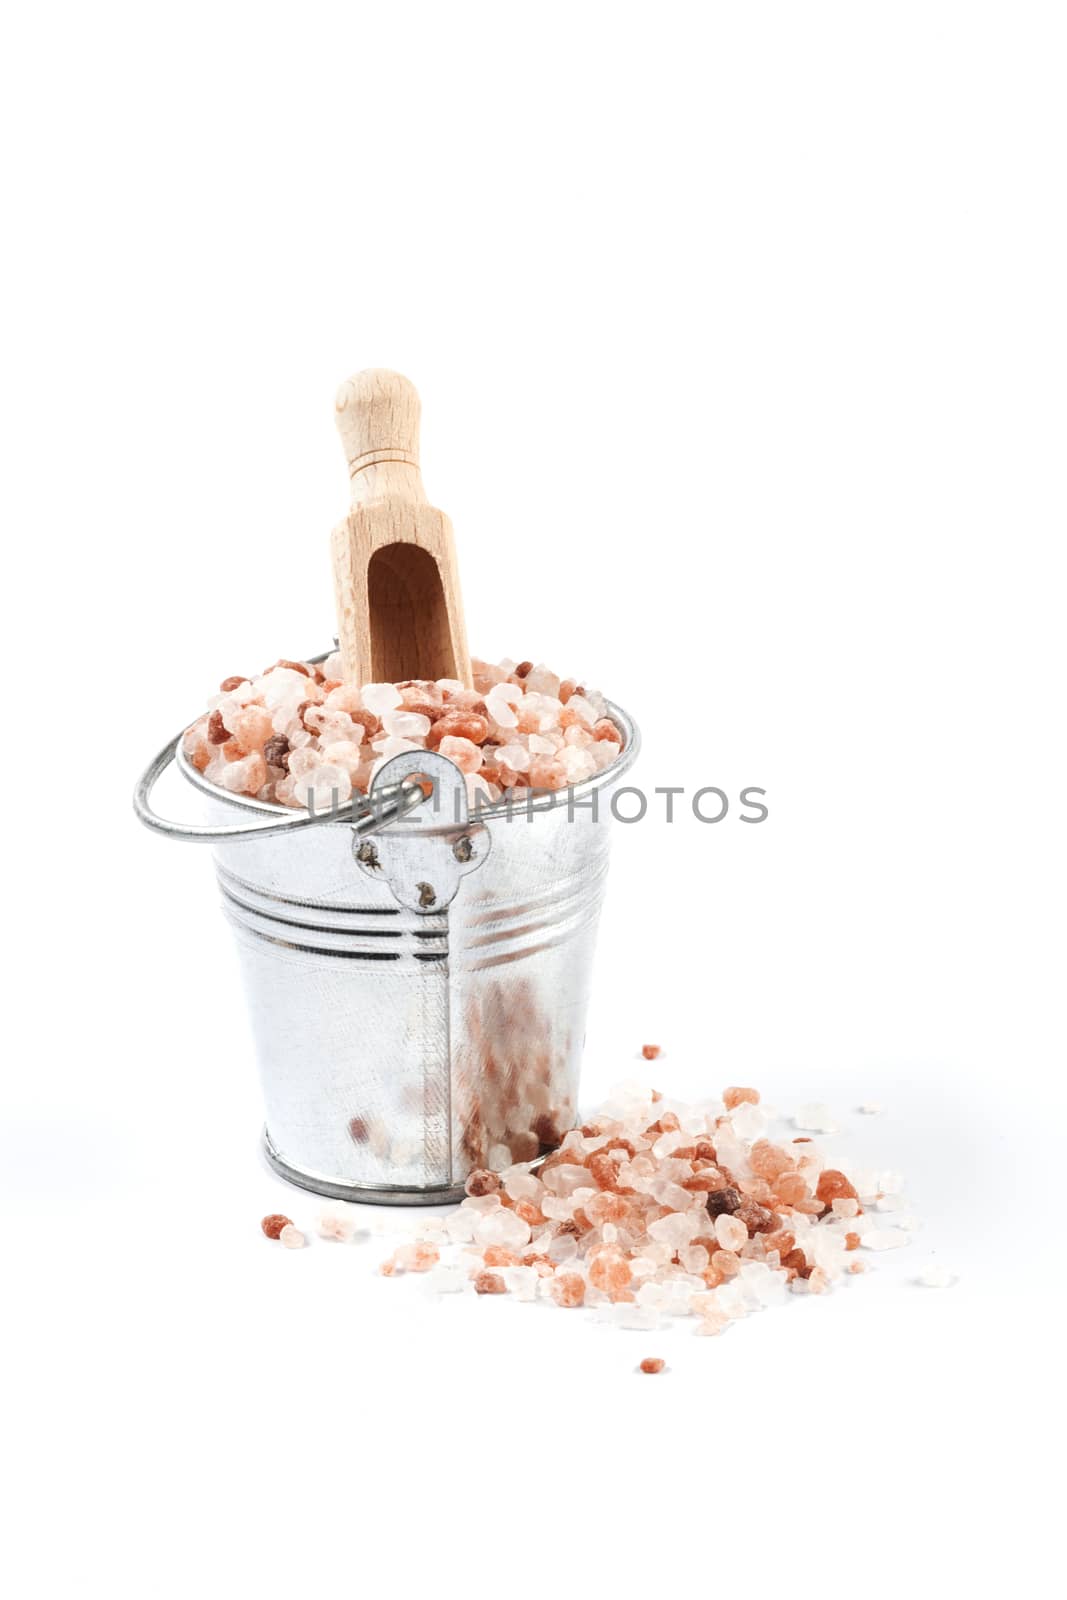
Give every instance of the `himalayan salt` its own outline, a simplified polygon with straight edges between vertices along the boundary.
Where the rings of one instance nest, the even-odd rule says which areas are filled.
[[[662,1358],[654,1357],[646,1357],[639,1363],[639,1369],[642,1373],[649,1374],[657,1374],[662,1372],[665,1367],[665,1362]]]
[[[899,1229],[886,1230],[872,1229],[862,1235],[861,1241],[864,1248],[876,1251],[883,1251],[903,1246],[910,1243],[910,1235]]]
[[[474,1169],[468,1176],[464,1187],[468,1196],[481,1197],[497,1191],[501,1188],[501,1180],[496,1173],[482,1169]]]
[[[318,1220],[318,1231],[321,1238],[341,1242],[348,1242],[354,1235],[354,1221],[351,1215],[336,1209],[327,1209],[322,1212]]]
[[[296,808],[312,805],[318,810],[347,805],[353,793],[366,793],[378,768],[395,755],[422,748],[441,751],[464,772],[470,801],[525,800],[528,790],[557,791],[590,779],[608,768],[622,750],[623,734],[608,715],[603,697],[573,680],[562,681],[543,666],[521,674],[512,662],[473,662],[474,690],[451,679],[356,685],[341,682],[337,652],[320,664],[281,660],[258,675],[226,678],[206,713],[183,736],[184,757],[209,780],[230,792]]]
[[[574,1308],[582,1305],[585,1298],[586,1287],[584,1278],[579,1274],[570,1272],[561,1272],[552,1280],[551,1289],[552,1297],[557,1305],[567,1308]]]
[[[856,1189],[843,1173],[835,1169],[826,1169],[820,1175],[816,1189],[816,1198],[826,1205],[837,1199],[850,1199],[858,1201],[858,1195]]]
[[[305,1235],[291,1223],[287,1223],[281,1230],[278,1236],[279,1241],[286,1249],[300,1249],[306,1244]]]
[[[723,1213],[717,1216],[714,1223],[715,1236],[724,1250],[734,1251],[740,1248],[747,1242],[748,1232],[745,1224],[735,1216]]]
[[[464,737],[449,736],[442,739],[438,748],[441,755],[451,761],[464,773],[474,774],[480,769],[483,759],[482,748]]]
[[[380,718],[403,705],[402,693],[392,684],[371,684],[362,685],[361,698],[363,707]]]
[[[752,1087],[727,1087],[723,1092],[723,1101],[727,1111],[732,1111],[744,1103],[758,1104],[760,1099],[760,1092]]]
[[[822,1103],[810,1103],[798,1109],[793,1118],[794,1125],[804,1131],[830,1134],[839,1131],[839,1127],[829,1107]]]
[[[291,1219],[282,1214],[269,1214],[261,1220],[261,1230],[268,1239],[277,1240],[284,1228],[291,1225]]]
[[[692,1317],[695,1331],[705,1336],[786,1301],[790,1293],[820,1297],[865,1270],[854,1254],[861,1245],[876,1251],[906,1245],[910,1236],[902,1228],[881,1229],[857,1196],[901,1192],[900,1174],[881,1170],[866,1174],[827,1165],[816,1144],[804,1137],[785,1144],[773,1135],[776,1116],[751,1099],[740,1100],[724,1116],[717,1101],[684,1106],[632,1082],[615,1090],[603,1108],[565,1136],[535,1174],[517,1167],[471,1173],[468,1195],[421,1248],[458,1255],[465,1292],[507,1294],[564,1308],[595,1307],[597,1320],[626,1329],[658,1329],[666,1317]],[[389,1276],[406,1269],[408,1244],[381,1269]],[[750,1114],[759,1110],[759,1130],[745,1135]],[[703,1179],[716,1187],[686,1187]],[[778,1172],[773,1181],[754,1170]]]

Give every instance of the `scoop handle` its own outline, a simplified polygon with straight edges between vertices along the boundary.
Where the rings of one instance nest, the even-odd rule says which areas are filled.
[[[419,466],[419,433],[421,408],[417,390],[405,376],[387,369],[368,369],[355,374],[339,387],[335,403],[337,425],[347,461],[354,505],[387,496],[425,501]]]

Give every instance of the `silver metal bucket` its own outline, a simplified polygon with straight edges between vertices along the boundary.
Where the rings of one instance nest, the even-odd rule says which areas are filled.
[[[211,827],[236,830],[238,839],[163,821],[150,809],[151,788],[179,744],[174,740],[145,773],[134,802],[143,822],[173,837],[213,841],[223,905],[239,949],[266,1110],[265,1146],[269,1161],[288,1181],[333,1197],[398,1204],[438,1203],[459,1197],[470,1170],[531,1160],[555,1147],[574,1122],[595,940],[608,865],[610,798],[638,754],[639,733],[625,711],[608,706],[625,739],[621,755],[603,774],[525,805],[483,807],[468,821],[463,778],[451,762],[422,750],[397,757],[379,772],[372,790],[378,809],[353,818],[312,821],[301,813],[228,793],[205,780],[178,752],[178,769],[201,795]],[[435,806],[417,806],[397,784],[417,772],[435,780]]]

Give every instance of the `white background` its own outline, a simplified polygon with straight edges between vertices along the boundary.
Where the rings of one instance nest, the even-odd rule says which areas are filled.
[[[1056,4],[849,4],[23,6],[3,45],[5,596],[8,999],[2,1159],[7,1592],[22,1597],[458,1592],[775,1592],[1026,1589],[1050,1561],[1053,1476],[1033,1454],[1056,1430],[1063,1086],[1063,808],[1064,18]],[[368,364],[404,370],[423,394],[423,476],[456,525],[473,649],[543,659],[598,683],[644,726],[643,783],[766,787],[769,821],[619,827],[582,1091],[591,1106],[650,1038],[666,1050],[654,1076],[679,1096],[752,1081],[781,1106],[828,1099],[847,1123],[834,1149],[904,1169],[923,1228],[913,1245],[835,1294],[748,1320],[717,1340],[611,1332],[575,1316],[495,1300],[425,1302],[416,1283],[377,1279],[378,1245],[268,1248],[257,1219],[278,1206],[311,1225],[316,1204],[270,1176],[258,1157],[259,1096],[234,967],[207,857],[142,834],[128,808],[136,772],[224,675],[323,647],[332,631],[327,535],[347,503],[331,400],[340,378]],[[959,1272],[955,1289],[922,1292],[908,1281],[930,1260]],[[670,1370],[652,1382],[632,1368],[658,1350]],[[888,1109],[861,1126],[849,1109],[870,1098]]]

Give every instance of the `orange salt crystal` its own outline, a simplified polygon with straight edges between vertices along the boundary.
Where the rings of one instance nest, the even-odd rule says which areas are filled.
[[[866,1263],[860,1260],[850,1264],[847,1269],[850,1274],[859,1274],[865,1272],[867,1269]]]
[[[596,1152],[589,1159],[589,1170],[598,1189],[605,1190],[613,1188],[617,1177],[617,1166],[610,1156],[603,1152]]]
[[[723,1101],[727,1110],[731,1111],[743,1103],[758,1104],[760,1100],[759,1090],[749,1087],[732,1086],[727,1088],[723,1092]]]
[[[645,1060],[655,1060],[661,1055],[661,1046],[654,1044],[646,1044],[642,1046],[642,1054]]]
[[[711,1265],[723,1279],[730,1278],[737,1276],[741,1269],[741,1262],[738,1256],[733,1252],[728,1250],[716,1249],[711,1256]]]
[[[499,1274],[491,1271],[481,1271],[474,1277],[474,1288],[476,1293],[480,1295],[488,1295],[503,1294],[507,1292],[505,1281]]]
[[[765,1139],[759,1139],[753,1145],[749,1154],[749,1161],[753,1171],[756,1175],[771,1182],[793,1168],[794,1162],[785,1150]]]
[[[488,1246],[483,1253],[483,1260],[486,1266],[495,1267],[516,1266],[520,1264],[520,1259],[515,1253],[500,1245]]]
[[[657,1374],[663,1371],[665,1366],[665,1361],[661,1358],[646,1357],[640,1363],[639,1369],[642,1373],[651,1374]]]
[[[454,738],[463,739],[475,745],[482,745],[488,736],[490,724],[487,718],[476,713],[467,713],[448,712],[435,721],[426,737],[426,749],[437,750],[445,738]]]
[[[820,1176],[816,1190],[816,1198],[825,1206],[830,1205],[834,1199],[843,1198],[859,1199],[858,1193],[844,1173],[836,1169],[825,1169]]]
[[[786,1204],[794,1204],[799,1201],[810,1198],[810,1191],[804,1179],[798,1173],[785,1173],[778,1180],[775,1186],[775,1191],[779,1200]]]
[[[542,1224],[545,1219],[540,1209],[529,1201],[523,1200],[514,1205],[514,1209],[517,1216],[532,1227]]]
[[[595,1287],[605,1292],[612,1293],[625,1289],[632,1280],[631,1269],[619,1251],[609,1247],[603,1247],[592,1253],[590,1257],[589,1280]]]
[[[859,1247],[860,1243],[860,1235],[855,1232],[848,1232],[845,1236],[845,1247],[847,1251],[853,1251]]]
[[[262,1219],[261,1228],[267,1239],[278,1240],[284,1227],[292,1225],[291,1219],[282,1214],[269,1214]]]

